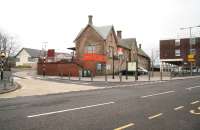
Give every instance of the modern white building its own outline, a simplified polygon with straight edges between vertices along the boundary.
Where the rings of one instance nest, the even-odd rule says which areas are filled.
[[[22,48],[15,57],[16,57],[16,66],[21,66],[25,65],[33,67],[31,68],[36,68],[39,57],[40,57],[45,53],[41,50],[26,48]]]
[[[16,57],[16,66],[31,66],[32,68],[36,68],[37,66],[38,61],[40,57],[42,57],[48,53],[46,52],[45,54],[44,51],[35,49],[26,48],[22,48],[15,57]],[[72,55],[68,54],[69,53],[60,52],[56,52],[55,55],[56,56],[52,58],[54,59],[48,58],[48,62],[53,61],[51,62],[55,62],[60,61],[64,59],[69,60],[72,58]]]

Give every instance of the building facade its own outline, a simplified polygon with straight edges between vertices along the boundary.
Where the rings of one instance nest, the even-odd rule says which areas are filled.
[[[92,16],[89,16],[89,21],[85,28],[81,30],[77,37],[76,37],[74,41],[75,43],[75,48],[74,59],[81,67],[82,65],[83,70],[87,70],[91,71],[94,75],[99,75],[107,73],[108,74],[117,73],[123,70],[127,70],[127,63],[130,62],[136,61],[137,58],[138,60],[138,65],[142,68],[148,70],[149,68],[150,63],[150,59],[148,55],[142,50],[141,45],[138,49],[137,43],[135,38],[125,38],[127,39],[122,38],[122,31],[117,31],[117,35],[115,32],[114,26],[110,25],[111,26],[95,26],[93,25]]]
[[[179,66],[186,67],[184,68],[189,68],[191,64],[189,63],[192,63],[193,67],[199,67],[200,65],[200,38],[198,37],[194,38],[191,39],[189,38],[178,39],[160,40],[160,61],[163,62],[173,64]],[[193,56],[191,60],[190,58],[190,54],[191,55]]]
[[[22,48],[15,57],[16,59],[16,66],[29,66],[33,68],[36,68],[37,67],[37,63],[40,56],[42,52],[41,50],[26,48]]]

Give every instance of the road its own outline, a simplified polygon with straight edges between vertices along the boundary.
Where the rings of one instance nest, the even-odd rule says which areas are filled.
[[[115,87],[107,89],[94,90],[90,91],[65,93],[52,95],[25,97],[10,99],[0,99],[0,130],[200,130],[200,78],[193,78],[195,79],[177,80],[153,84],[137,85],[125,87]]]

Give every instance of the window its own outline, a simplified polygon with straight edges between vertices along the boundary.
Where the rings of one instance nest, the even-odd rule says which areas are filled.
[[[196,41],[195,38],[191,38],[190,40],[190,44],[195,45]]]
[[[109,49],[109,57],[112,57],[113,55],[113,47],[110,46]]]
[[[16,62],[20,62],[20,58],[16,58]]]
[[[102,64],[98,63],[97,62],[96,67],[97,71],[102,71]]]
[[[31,62],[35,62],[36,61],[35,58],[29,57],[28,56],[28,61]]]
[[[85,52],[88,53],[95,53],[96,49],[95,51],[96,48],[95,45],[89,45],[85,47]]]
[[[180,39],[176,39],[175,42],[175,46],[180,46]]]
[[[175,56],[180,56],[180,49],[176,49],[175,52]]]
[[[197,53],[196,52],[196,50],[194,49],[190,49],[190,53],[193,54]]]

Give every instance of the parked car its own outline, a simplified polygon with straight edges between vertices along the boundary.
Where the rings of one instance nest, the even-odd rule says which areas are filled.
[[[138,77],[140,75],[144,75],[148,74],[148,71],[147,70],[142,68],[138,68]],[[136,71],[129,71],[123,70],[121,71],[122,75],[127,75],[125,74],[131,75],[135,75]]]

